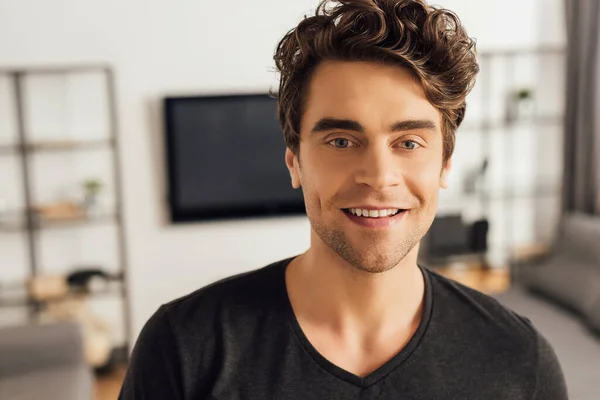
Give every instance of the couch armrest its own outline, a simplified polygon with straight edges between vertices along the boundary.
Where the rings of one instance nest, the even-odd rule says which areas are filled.
[[[554,255],[551,249],[547,246],[543,244],[535,244],[516,247],[512,251],[508,261],[511,272],[511,283],[522,283],[523,277],[527,275],[530,270],[541,267],[549,261]]]
[[[0,371],[0,378],[7,376],[48,368],[70,365],[85,365],[81,327],[74,323],[54,323],[41,325],[27,325],[0,329]]]

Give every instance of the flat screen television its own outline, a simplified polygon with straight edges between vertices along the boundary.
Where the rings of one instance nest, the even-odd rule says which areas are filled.
[[[176,223],[206,220],[301,214],[306,213],[301,191],[292,188],[289,174],[284,161],[285,143],[282,130],[278,123],[276,113],[277,101],[268,94],[234,95],[179,97],[168,97],[164,99],[164,107],[169,210],[171,221]]]

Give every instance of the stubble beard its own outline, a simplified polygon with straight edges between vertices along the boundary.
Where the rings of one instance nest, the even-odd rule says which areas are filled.
[[[397,243],[392,246],[388,244],[382,244],[383,241],[389,241],[387,235],[381,234],[374,232],[361,238],[361,245],[355,245],[345,232],[342,229],[329,227],[323,222],[313,222],[312,225],[314,231],[326,245],[343,259],[351,266],[359,271],[376,274],[385,272],[390,270],[397,266],[418,243],[422,236],[417,228],[411,232],[407,232],[406,236],[399,238]]]
[[[397,266],[420,241],[431,225],[432,219],[427,226],[414,226],[412,230],[398,240],[398,243],[386,251],[379,251],[383,240],[388,240],[384,235],[374,232],[369,236],[364,238],[364,244],[356,247],[341,227],[329,227],[326,222],[311,217],[311,205],[304,192],[307,215],[314,231],[327,246],[358,271],[375,274],[386,272]],[[302,182],[302,166],[298,155],[298,161]]]

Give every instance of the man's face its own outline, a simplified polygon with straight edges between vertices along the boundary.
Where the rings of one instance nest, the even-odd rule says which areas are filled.
[[[443,140],[441,130],[441,113],[428,102],[421,86],[407,70],[397,67],[358,62],[340,62],[326,61],[316,68],[306,95],[306,110],[302,117],[299,158],[287,149],[286,160],[295,187],[302,186],[307,214],[312,226],[312,246],[326,245],[355,268],[370,272],[383,272],[399,264],[420,240],[430,227],[436,213],[439,187],[445,188],[450,162],[443,166]]]

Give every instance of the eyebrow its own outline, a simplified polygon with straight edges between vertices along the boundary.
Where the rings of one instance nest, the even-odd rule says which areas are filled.
[[[362,133],[366,132],[365,131],[364,127],[358,122],[354,120],[330,118],[322,118],[313,126],[312,131],[314,133],[328,131],[338,129],[343,130],[347,130]],[[435,131],[436,125],[433,121],[425,119],[423,120],[411,120],[398,121],[391,125],[390,132],[396,132],[414,130],[428,130]]]
[[[391,130],[393,132],[413,130],[427,130],[436,131],[436,125],[433,121],[429,120],[403,120],[405,121],[400,121],[393,124]]]

